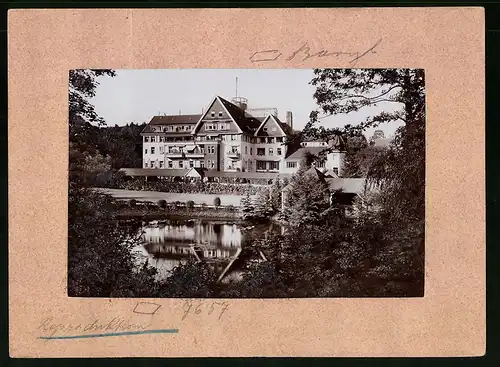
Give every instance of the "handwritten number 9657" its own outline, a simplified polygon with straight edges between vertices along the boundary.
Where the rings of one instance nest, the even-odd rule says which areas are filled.
[[[199,315],[204,313],[211,316],[215,311],[215,315],[218,315],[218,319],[220,320],[229,307],[229,303],[224,301],[216,301],[194,300],[186,300],[183,305],[183,315],[182,320],[183,320],[190,315]]]

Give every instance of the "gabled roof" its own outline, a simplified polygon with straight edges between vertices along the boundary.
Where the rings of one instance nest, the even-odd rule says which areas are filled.
[[[286,127],[286,126],[290,127],[288,125],[281,122],[278,117],[277,117],[273,115],[267,115],[262,121],[259,126],[256,130],[254,135],[257,136],[262,127],[266,124],[269,119],[272,119],[280,128],[285,135],[287,134]]]
[[[297,159],[302,159],[306,154],[308,152],[312,154],[317,155],[322,152],[329,148],[325,147],[300,147],[299,149],[293,150],[287,152],[287,157],[286,155],[285,159],[292,159],[290,160]]]
[[[214,102],[218,100],[232,120],[237,126],[240,132],[244,132],[252,135],[261,123],[258,119],[250,115],[246,115],[244,110],[241,109],[237,106],[223,98],[219,96],[215,96],[210,103],[204,114],[200,116],[198,121],[192,131],[192,134],[196,133],[203,120],[208,113]]]

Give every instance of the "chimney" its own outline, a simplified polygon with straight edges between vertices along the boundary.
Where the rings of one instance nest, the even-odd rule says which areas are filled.
[[[292,113],[291,111],[287,111],[286,116],[286,123],[291,127],[289,128],[293,128],[293,118]]]

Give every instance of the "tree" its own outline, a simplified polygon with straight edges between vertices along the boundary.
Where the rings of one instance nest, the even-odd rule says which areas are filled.
[[[315,69],[315,76],[311,82],[316,88],[314,96],[320,110],[311,113],[310,120],[305,129],[305,134],[322,136],[326,139],[337,136],[345,138],[385,123],[402,122],[388,150],[380,154],[375,154],[370,161],[366,174],[370,183],[376,185],[380,193],[378,197],[381,210],[375,215],[360,219],[354,241],[372,247],[370,276],[392,285],[385,288],[380,286],[374,287],[384,294],[391,293],[400,295],[417,294],[423,292],[423,261],[424,239],[425,197],[425,81],[423,69],[365,69],[361,70],[339,69]],[[341,129],[327,129],[318,125],[320,118],[319,113],[329,114],[346,114],[358,111],[363,108],[375,106],[380,103],[394,104],[396,108],[391,112],[383,112],[368,117],[357,126],[348,125]],[[407,285],[392,287],[403,283]]]
[[[322,221],[321,213],[328,208],[329,202],[329,192],[327,183],[319,176],[315,168],[306,169],[305,163],[292,178],[290,183],[286,190],[285,216],[291,226],[298,226],[309,223],[318,223]]]
[[[254,208],[253,213],[253,217],[256,219],[264,219],[268,218],[273,214],[271,200],[271,193],[269,187],[263,187],[259,192],[256,197],[253,204]]]
[[[247,190],[245,195],[241,200],[241,204],[243,215],[243,219],[245,220],[249,220],[253,218],[254,207],[253,203],[249,190]]]

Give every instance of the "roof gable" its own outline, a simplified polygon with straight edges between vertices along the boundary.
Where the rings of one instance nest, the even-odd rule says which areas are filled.
[[[222,110],[223,114],[222,118],[228,118],[232,120],[238,129],[240,133],[243,132],[240,126],[237,122],[233,115],[234,110],[232,114],[228,109],[222,98],[218,96],[215,96],[210,103],[204,114],[202,114],[192,131],[192,134],[198,133],[200,128],[203,123],[203,120],[207,118],[214,108],[221,107],[218,109]],[[237,109],[239,108],[233,105]],[[215,116],[218,117],[218,115]]]
[[[282,136],[287,134],[283,127],[281,122],[273,115],[268,115],[262,122],[255,132],[254,136]],[[274,131],[271,130],[274,128]]]

